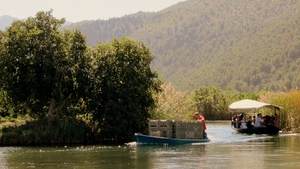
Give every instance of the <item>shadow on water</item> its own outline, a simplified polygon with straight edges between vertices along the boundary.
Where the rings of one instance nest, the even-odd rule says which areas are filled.
[[[130,145],[108,146],[99,145],[89,146],[57,147],[0,147],[0,162],[3,168],[98,168],[113,169],[117,168],[128,169],[150,169],[157,168],[161,169],[202,168],[242,168],[244,169],[261,168],[265,169],[270,168],[287,168],[292,169],[300,168],[300,148],[298,145],[300,141],[300,134],[288,135],[282,134],[274,136],[262,135],[254,135],[238,134],[230,127],[230,122],[224,121],[207,121],[207,133],[212,142],[191,145],[171,146],[164,145],[140,146]]]

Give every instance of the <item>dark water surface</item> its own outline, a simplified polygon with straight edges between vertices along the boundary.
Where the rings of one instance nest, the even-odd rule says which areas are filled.
[[[261,135],[247,135],[237,134],[230,126],[230,122],[207,122],[207,133],[212,142],[191,145],[171,146],[128,146],[124,145],[116,146],[105,146],[101,145],[89,146],[42,147],[0,147],[0,169],[5,168],[11,169],[18,168],[71,168],[94,168],[113,169],[117,168],[128,169],[171,169],[194,168],[224,168],[231,169],[235,168],[244,169],[271,169],[275,168],[300,169],[300,135],[296,134],[280,134],[275,136]]]

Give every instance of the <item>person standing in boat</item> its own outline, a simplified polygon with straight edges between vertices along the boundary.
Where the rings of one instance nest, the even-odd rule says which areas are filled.
[[[200,112],[195,112],[194,115],[197,120],[198,121],[202,121],[203,134],[203,138],[206,139],[207,139],[207,134],[205,130],[206,130],[206,125],[204,116],[199,113]]]
[[[262,118],[262,114],[260,113],[259,113],[257,118],[255,119],[254,128],[266,127],[263,122]]]

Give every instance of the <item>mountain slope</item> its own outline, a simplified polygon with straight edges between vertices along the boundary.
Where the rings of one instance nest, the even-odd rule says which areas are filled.
[[[298,10],[300,7],[299,1],[272,1],[273,3],[265,1],[228,1],[224,0],[204,1],[190,0],[180,6],[179,5],[160,12],[164,16],[160,21],[160,26],[158,30],[153,32],[153,29],[148,28],[154,24],[145,27],[152,30],[150,37],[160,37],[154,38],[150,42],[145,39],[150,36],[141,34],[145,30],[139,30],[130,36],[141,39],[149,44],[150,49],[158,50],[157,54],[157,59],[153,67],[157,68],[161,74],[163,74],[166,80],[172,82],[177,87],[184,90],[191,90],[201,85],[213,85],[223,87],[221,88],[230,87],[242,91],[281,90],[285,88],[293,88],[300,84],[299,73],[299,68],[295,65],[299,64],[299,22],[300,20]]]
[[[6,28],[10,26],[11,26],[12,22],[16,20],[21,20],[19,19],[18,18],[7,15],[4,15],[0,17],[0,30],[4,31],[5,29]],[[61,26],[67,26],[72,24],[72,22],[67,21]]]
[[[3,30],[4,31],[6,27],[10,26],[11,24],[14,20],[18,20],[18,18],[13,17],[6,15],[4,15],[0,17],[0,30]]]
[[[203,85],[234,89],[246,92],[257,92],[261,90],[268,90],[277,91],[299,87],[300,81],[300,36],[300,1],[288,0],[274,0],[270,1],[250,0],[237,1],[219,0],[187,0],[156,13],[139,13],[119,18],[114,18],[106,21],[102,20],[76,23],[66,28],[73,29],[81,29],[87,36],[88,44],[92,46],[99,42],[106,42],[115,37],[120,39],[124,34],[135,40],[144,42],[156,57],[152,65],[159,73],[166,82],[171,82],[177,89],[190,91]]]

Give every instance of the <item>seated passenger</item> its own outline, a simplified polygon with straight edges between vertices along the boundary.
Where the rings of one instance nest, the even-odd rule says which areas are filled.
[[[236,118],[237,116],[235,114],[233,117],[232,115],[232,120],[231,125],[235,127],[236,122]]]
[[[271,118],[271,116],[267,115],[264,117],[263,118],[264,125],[268,126],[272,125]]]
[[[264,124],[263,126],[262,115],[263,114],[259,113],[257,118],[255,119],[254,128],[257,128],[266,127]]]
[[[245,120],[245,118],[243,118],[241,122],[241,126],[240,127],[244,129],[248,128],[247,127],[247,124]]]
[[[246,124],[247,126],[247,128],[253,128],[253,126],[251,120],[248,120]]]
[[[254,125],[256,117],[254,116],[252,116],[251,120],[251,124],[253,128],[254,126]]]

